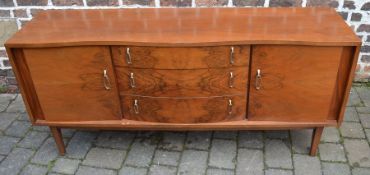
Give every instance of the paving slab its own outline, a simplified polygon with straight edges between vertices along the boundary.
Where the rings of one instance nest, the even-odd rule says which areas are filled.
[[[261,131],[241,131],[239,134],[239,138],[238,147],[243,148],[249,148],[262,149],[263,147],[263,132]]]
[[[72,158],[80,159],[84,158],[91,147],[93,142],[96,137],[97,134],[94,132],[82,131],[78,131],[72,138],[68,144],[66,148],[66,153],[67,157]]]
[[[132,145],[125,162],[126,165],[129,165],[137,167],[149,167],[150,164],[154,155],[155,150],[157,145],[157,143],[153,143],[148,139],[135,139]]]
[[[123,166],[121,170],[119,171],[119,175],[146,175],[148,170],[145,168],[133,167]]]
[[[323,143],[319,145],[319,149],[320,155],[321,160],[327,161],[340,162],[346,162],[347,160],[345,156],[345,153],[344,148],[341,144],[329,143]]]
[[[16,120],[19,114],[15,113],[8,113],[2,112],[4,113],[0,113],[0,131],[4,131],[10,126],[12,122]]]
[[[54,172],[65,174],[74,174],[77,170],[80,163],[80,160],[72,159],[62,158],[58,158],[60,159],[57,159],[52,169],[53,173]]]
[[[339,130],[335,127],[325,127],[322,135],[321,141],[326,142],[332,142],[336,143],[340,142],[340,137]]]
[[[265,132],[265,136],[266,138],[275,139],[288,139],[289,137],[289,131],[287,130],[273,130],[271,131],[265,131],[264,134]]]
[[[176,171],[177,171],[176,167],[163,166],[159,165],[154,165],[150,167],[149,171],[149,175],[176,175]]]
[[[348,122],[343,122],[340,128],[341,135],[344,137],[351,138],[365,138],[365,135],[362,127],[360,123]]]
[[[301,153],[305,154],[309,153],[310,147],[311,147],[312,135],[312,129],[303,129],[299,130],[291,130],[292,144],[292,150],[296,153]]]
[[[359,114],[359,115],[361,122],[362,126],[365,128],[370,128],[370,114]]]
[[[125,156],[126,156],[126,151],[124,150],[120,150],[101,148],[92,148],[88,153],[82,164],[90,166],[103,168],[112,169],[118,169],[120,168]]]
[[[179,151],[183,150],[185,140],[185,136],[187,136],[182,132],[164,132],[163,134],[163,138],[159,143],[158,148],[161,149],[177,151]]]
[[[206,175],[234,175],[234,171],[230,170],[221,169],[211,168],[209,169],[207,169],[207,171]]]
[[[26,134],[26,135],[17,145],[21,147],[35,149],[39,148],[49,135],[50,134],[46,132],[32,131],[31,131]]]
[[[157,150],[154,157],[153,164],[158,165],[162,165],[177,166],[179,162],[181,153],[180,152],[170,151],[161,150]]]
[[[120,131],[112,132],[114,131],[110,132],[101,132],[95,144],[96,146],[109,148],[118,149],[128,149],[128,148],[132,142],[135,136],[136,135],[132,132],[124,132]]]
[[[215,131],[213,137],[217,139],[236,139],[238,134],[238,132],[236,131]]]
[[[208,150],[210,146],[211,136],[212,138],[212,132],[208,132],[202,131],[204,132],[189,132],[185,143],[185,147],[188,149],[206,150]]]
[[[20,175],[44,175],[46,174],[48,170],[47,166],[44,166],[32,164],[28,164],[21,172]]]
[[[307,155],[295,154],[293,155],[294,165],[295,169],[294,170],[295,174],[300,175],[320,175],[322,174],[321,170],[321,166],[320,161],[318,157],[314,157]]]
[[[350,91],[349,98],[347,105],[348,106],[363,106],[363,104],[355,88],[352,87]]]
[[[57,158],[59,154],[57,147],[53,138],[51,137],[49,137],[37,151],[31,160],[32,163],[44,165],[49,165],[49,163]]]
[[[0,136],[0,154],[6,155],[10,153],[12,148],[15,146],[20,139],[20,138],[13,137],[9,136]]]
[[[30,122],[24,121],[15,121],[6,129],[5,134],[11,136],[18,137],[22,137],[27,133],[30,128],[31,125]]]
[[[237,144],[235,140],[214,139],[213,139],[212,144],[211,150],[210,151],[209,166],[213,167],[229,169],[235,169],[235,164],[236,166],[235,160],[236,156]]]
[[[80,166],[77,171],[76,174],[77,175],[116,175],[117,173],[113,170],[98,168],[91,167],[85,166]]]
[[[356,90],[361,99],[365,106],[370,107],[370,98],[369,87],[355,87]]]
[[[347,165],[349,164],[339,163],[324,162],[322,163],[323,175],[349,175],[351,174],[350,167]]]
[[[0,112],[1,112],[5,111],[7,107],[8,107],[10,103],[16,96],[16,94],[0,94]]]
[[[237,160],[236,175],[245,175],[249,174],[258,175],[263,175],[264,173],[263,168],[264,170],[263,154],[262,150],[250,149],[245,149],[243,148],[238,150]]]
[[[21,95],[18,95],[15,100],[12,101],[6,110],[6,112],[13,113],[22,113],[26,112],[26,110],[25,106],[23,102],[23,99]]]
[[[355,139],[344,139],[344,146],[346,150],[347,154],[348,160],[351,166],[356,167],[370,167],[370,149],[369,144],[366,140],[362,139],[361,140]]]
[[[207,164],[208,152],[204,151],[190,150],[186,150],[182,153],[182,157],[180,161],[178,173],[182,175],[194,175],[205,174],[207,166]]]
[[[269,169],[265,171],[265,175],[293,175],[293,172],[291,170],[275,169]]]
[[[344,121],[357,122],[359,122],[359,117],[357,111],[356,112],[356,107],[347,107],[345,111],[344,117]]]
[[[273,139],[267,139],[265,142],[265,161],[267,166],[271,168],[278,168],[291,169],[293,168],[292,164],[291,153],[290,145],[289,145],[285,142],[283,140]]]
[[[11,153],[1,162],[0,167],[0,174],[3,175],[17,175],[21,170],[28,162],[31,157],[34,153],[35,152],[29,149],[19,148],[14,148]]]

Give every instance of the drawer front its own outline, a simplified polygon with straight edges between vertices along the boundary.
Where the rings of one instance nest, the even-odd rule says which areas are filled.
[[[109,47],[98,46],[84,47],[47,48],[37,49],[23,49],[24,57],[31,75],[37,98],[40,104],[45,120],[50,121],[85,121],[108,120],[118,120],[122,117],[120,106],[119,97],[117,91],[117,86],[110,56]]]
[[[331,107],[336,79],[340,60],[341,60],[343,47],[325,47],[303,46],[280,46],[262,45],[253,47],[251,78],[249,97],[248,119],[256,121],[294,121],[321,122],[325,121],[328,117]]]
[[[116,73],[117,75],[120,93],[123,95],[136,95],[160,97],[206,97],[213,96],[236,95],[245,95],[247,91],[248,68],[242,67],[237,67],[239,68],[209,69],[181,70],[146,69],[122,68],[116,68]]]
[[[203,123],[242,120],[245,118],[246,108],[246,96],[215,97],[213,98],[155,98],[136,96],[122,96],[123,104],[124,118],[131,120],[167,123]]]
[[[115,66],[119,66],[137,68],[173,69],[187,69],[210,68],[221,68],[233,66],[249,66],[250,46],[230,46],[208,47],[185,47],[181,48],[159,47],[134,47],[112,46],[113,62]]]

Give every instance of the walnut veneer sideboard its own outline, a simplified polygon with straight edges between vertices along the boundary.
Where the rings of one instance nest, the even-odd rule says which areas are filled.
[[[310,155],[315,155],[324,126],[337,126],[341,124],[357,61],[361,42],[336,12],[329,8],[175,8],[148,9],[80,10],[53,10],[41,12],[12,37],[7,41],[5,45],[32,123],[36,125],[46,125],[50,127],[61,154],[65,152],[63,141],[61,135],[61,128],[84,128],[138,130],[266,130],[314,128]]]

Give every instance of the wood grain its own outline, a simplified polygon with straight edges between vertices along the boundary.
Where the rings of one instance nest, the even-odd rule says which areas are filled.
[[[152,122],[175,123],[207,123],[212,122],[233,121],[245,119],[246,111],[246,96],[233,96],[225,97],[203,98],[154,98],[138,96],[122,96],[123,102],[124,119]],[[138,113],[135,113],[134,108],[134,100],[137,100],[138,104]],[[229,100],[232,100],[232,107],[229,108]],[[229,109],[232,112],[229,115]]]
[[[246,95],[247,91],[248,69],[247,67],[239,67],[237,68],[213,69],[178,70],[145,69],[116,68],[117,77],[119,89],[121,95],[138,95],[160,97],[205,97],[212,96],[235,95]],[[135,88],[131,87],[130,80],[131,73],[133,73]],[[234,78],[230,79],[230,74],[231,72]],[[232,84],[232,87],[228,86]]]
[[[176,47],[172,48],[166,47],[138,47],[130,46],[126,47],[114,46],[112,48],[113,61],[115,66],[120,66],[136,68],[144,68],[167,69],[188,69],[211,68],[223,68],[233,66],[249,66],[250,46],[246,45],[247,46],[230,46],[208,47]],[[129,48],[132,64],[127,64],[126,60],[127,60],[126,48]],[[235,48],[234,49],[233,59],[234,63],[230,62],[231,47]]]
[[[282,46],[263,45],[259,46],[254,46],[252,52],[252,61],[248,119],[258,121],[309,121],[323,121],[327,120],[331,106],[337,73],[342,52],[343,47],[317,47],[295,46]],[[261,82],[261,90],[256,90],[255,85],[257,68],[261,70],[262,77]]]
[[[122,119],[122,120],[89,121],[53,121],[37,120],[34,124],[39,125],[55,126],[69,128],[85,128],[89,129],[93,128],[111,130],[142,130],[177,131],[185,131],[189,130],[194,131],[221,130],[281,130],[296,129],[311,128],[329,126],[336,126],[337,122],[334,120],[328,120],[324,122],[298,122],[292,121],[288,122],[280,121],[252,121],[248,120],[228,121],[223,122],[203,123],[171,123],[151,122]]]
[[[173,47],[184,46],[242,45],[249,44],[284,44],[340,46],[357,46],[362,43],[334,9],[316,7],[314,8],[158,8],[109,9],[69,10],[51,10],[39,12],[37,16],[5,43],[6,47],[46,47],[88,45],[108,45],[165,46]]]
[[[110,57],[109,47],[89,47],[84,47],[49,48],[45,49],[24,49],[24,54],[40,105],[46,121],[84,121],[121,119],[120,105],[118,97],[117,85],[114,78],[113,69]],[[103,70],[108,69],[108,75],[111,80],[111,90],[106,90],[103,84]]]

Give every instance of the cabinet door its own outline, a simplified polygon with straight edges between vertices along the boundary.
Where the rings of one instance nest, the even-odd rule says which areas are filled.
[[[308,122],[321,121],[325,121],[328,117],[333,95],[335,83],[342,51],[342,47],[324,47],[302,46],[282,46],[262,45],[253,47],[252,54],[252,58],[251,77],[248,116],[248,120],[267,121],[290,121],[295,122],[304,121]]]
[[[54,48],[32,49],[24,49],[24,55],[36,92],[45,120],[50,121],[83,121],[106,120],[121,119],[121,113],[118,93],[115,80],[111,61],[109,47],[91,46],[93,47],[74,47]]]

